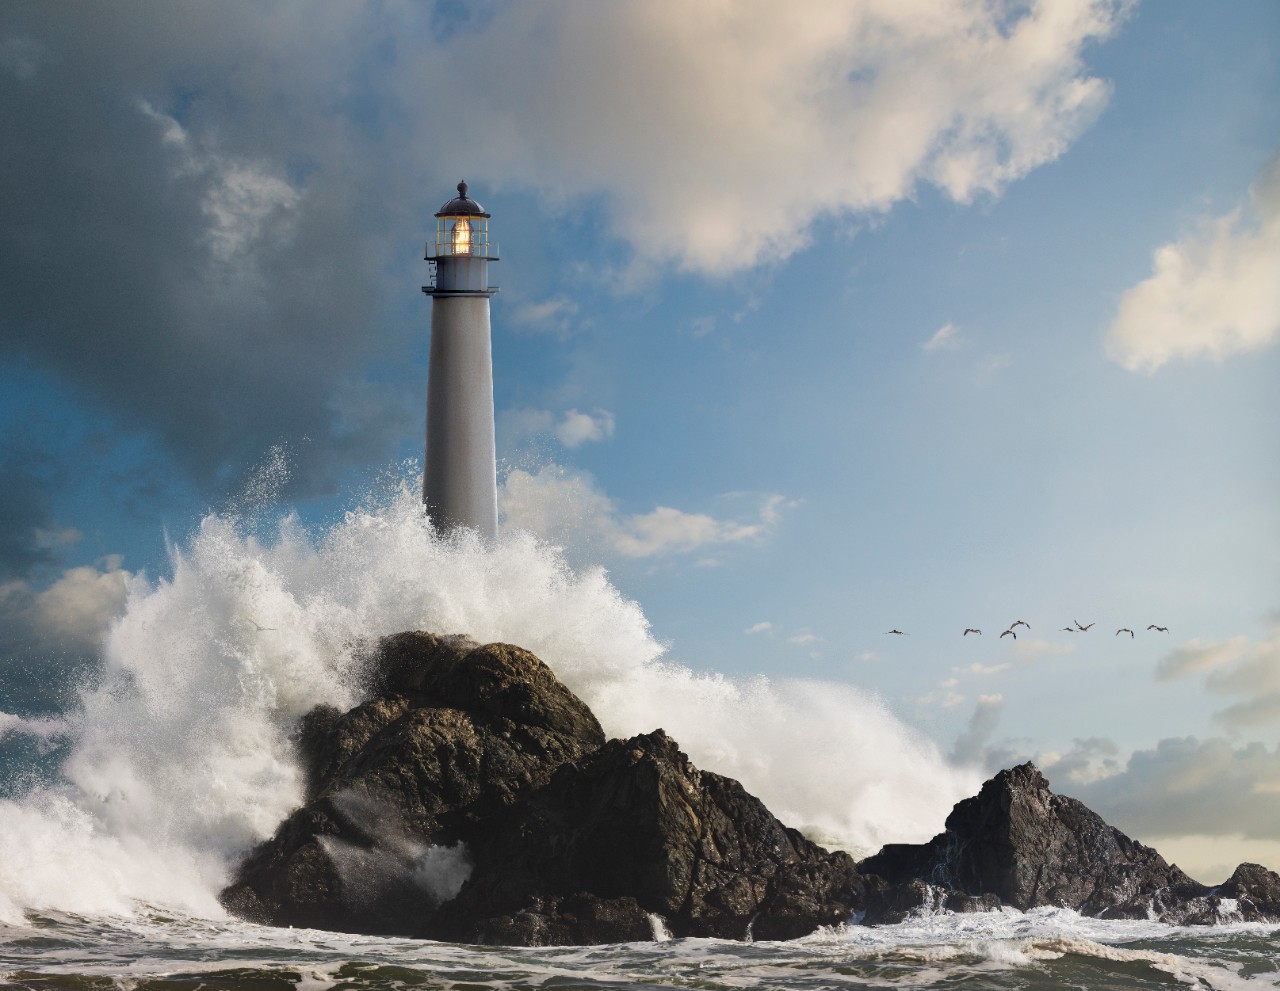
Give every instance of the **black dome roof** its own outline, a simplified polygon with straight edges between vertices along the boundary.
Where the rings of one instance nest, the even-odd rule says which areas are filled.
[[[473,215],[483,217],[490,216],[479,203],[467,196],[468,187],[466,181],[460,181],[457,186],[458,196],[445,203],[435,215],[437,217],[463,215]]]

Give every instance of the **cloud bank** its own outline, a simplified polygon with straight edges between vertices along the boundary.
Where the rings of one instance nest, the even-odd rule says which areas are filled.
[[[1256,641],[1242,635],[1218,642],[1193,640],[1177,648],[1161,660],[1157,668],[1157,677],[1163,680],[1202,675],[1205,690],[1212,695],[1234,697],[1239,699],[1215,712],[1213,718],[1229,730],[1238,731],[1280,724],[1280,622],[1276,622],[1266,637]]]
[[[1155,250],[1152,276],[1125,292],[1106,337],[1107,355],[1130,371],[1152,373],[1174,359],[1208,358],[1217,361],[1232,355],[1258,350],[1275,342],[1280,333],[1280,192],[1280,159],[1277,155],[1262,171],[1251,190],[1250,203],[1220,217],[1202,217],[1197,230]]]

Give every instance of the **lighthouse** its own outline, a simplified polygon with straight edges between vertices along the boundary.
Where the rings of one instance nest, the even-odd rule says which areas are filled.
[[[497,537],[496,463],[490,315],[490,297],[499,290],[488,283],[488,263],[498,259],[498,245],[489,238],[489,214],[469,196],[467,183],[459,182],[456,195],[437,211],[434,240],[427,240],[425,257],[429,265],[429,283],[422,291],[432,297],[423,493],[427,512],[440,533],[468,527],[489,540]]]

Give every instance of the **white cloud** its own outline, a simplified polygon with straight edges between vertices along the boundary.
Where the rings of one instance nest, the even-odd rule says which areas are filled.
[[[1198,230],[1155,250],[1152,276],[1125,292],[1106,337],[1107,355],[1130,371],[1152,373],[1174,358],[1209,358],[1214,360],[1267,347],[1280,336],[1280,200],[1280,159],[1278,155],[1262,170],[1251,191],[1251,208],[1241,207],[1224,216],[1202,218]]]
[[[917,700],[921,705],[931,705],[936,704],[945,709],[953,708],[965,701],[966,696],[956,690],[959,684],[959,680],[955,678],[944,679],[939,684],[940,689],[931,692]]]
[[[800,646],[807,646],[825,642],[822,638],[810,632],[805,631],[788,638],[788,642]]]
[[[1054,753],[1038,755],[1036,761],[1046,776],[1051,776],[1061,786],[1068,782],[1074,785],[1088,784],[1119,773],[1121,769],[1117,756],[1119,752],[1118,746],[1110,739],[1098,737],[1073,740],[1071,749],[1064,754]]]
[[[163,128],[163,143],[180,153],[180,174],[205,177],[207,182],[200,206],[208,222],[205,236],[214,258],[223,263],[238,261],[242,266],[252,263],[252,253],[264,241],[287,242],[294,232],[295,213],[302,196],[270,163],[229,156],[198,144],[172,116],[162,113],[144,101],[139,106],[140,111]]]
[[[482,26],[421,50],[399,78],[405,106],[421,105],[418,93],[434,92],[438,107],[458,106],[464,91],[471,113],[449,121],[457,139],[442,149],[436,127],[424,127],[419,142],[458,166],[488,163],[488,180],[525,183],[568,209],[603,194],[608,209],[599,213],[642,259],[671,261],[688,270],[721,274],[792,254],[808,242],[811,225],[822,216],[881,213],[925,183],[935,184],[959,202],[999,190],[1037,166],[1056,159],[1096,117],[1107,99],[1107,85],[1084,70],[1082,50],[1113,32],[1127,5],[1109,0],[1071,0],[1015,7],[968,0],[919,5],[892,0],[812,0],[801,17],[779,18],[776,6],[760,2],[697,4],[663,0],[642,4],[509,5]]]
[[[504,410],[500,418],[500,432],[505,446],[517,448],[534,438],[553,438],[565,448],[576,448],[586,443],[606,440],[614,435],[616,423],[614,413],[598,407],[586,414],[573,408],[558,414],[550,410],[527,409]]]
[[[614,416],[610,411],[598,408],[589,413],[582,413],[575,409],[571,409],[564,413],[555,430],[555,435],[562,445],[568,448],[575,448],[587,442],[604,440],[613,437],[615,426]]]
[[[753,625],[743,632],[747,635],[753,635],[765,632],[770,632],[773,628],[773,624],[768,621],[763,621]]]
[[[522,300],[510,309],[507,319],[515,326],[524,327],[537,331],[550,332],[563,337],[569,334],[579,310],[577,303],[562,294],[539,301]]]
[[[972,674],[982,676],[994,674],[1009,669],[1011,665],[1007,663],[992,665],[983,665],[976,662],[962,668],[958,667],[952,667],[953,673],[960,674]]]
[[[688,322],[693,335],[696,338],[704,337],[714,331],[717,323],[717,318],[713,315],[708,315],[693,318]]]
[[[527,530],[560,545],[631,558],[643,558],[690,552],[707,546],[760,541],[771,531],[771,496],[765,498],[755,521],[721,520],[704,513],[690,513],[663,505],[643,514],[623,514],[589,474],[553,465],[532,473],[520,469],[509,471],[498,495],[504,528]]]
[[[1207,642],[1196,639],[1176,648],[1157,665],[1157,678],[1167,680],[1192,675],[1203,675],[1203,685],[1207,692],[1222,696],[1237,696],[1241,699],[1214,713],[1213,718],[1231,730],[1280,723],[1280,623],[1276,623],[1267,636],[1256,642],[1245,636],[1238,636],[1222,642]]]
[[[952,350],[958,348],[963,344],[964,340],[955,324],[948,322],[941,327],[927,340],[921,344],[921,349],[927,352],[932,352],[940,350]]]
[[[120,557],[112,556],[101,561],[101,567],[84,566],[67,569],[49,587],[38,590],[24,580],[13,580],[0,585],[0,627],[4,640],[42,650],[85,652],[96,652],[109,625],[123,610],[129,572],[122,570]]]

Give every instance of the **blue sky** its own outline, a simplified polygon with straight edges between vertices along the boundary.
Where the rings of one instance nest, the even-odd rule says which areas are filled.
[[[26,717],[52,709],[66,669],[93,665],[95,641],[122,605],[124,575],[166,573],[166,538],[181,541],[206,510],[228,508],[277,445],[293,466],[282,501],[319,526],[359,499],[382,470],[420,455],[429,314],[420,244],[460,177],[490,212],[502,253],[493,308],[496,407],[507,527],[539,532],[580,564],[603,563],[678,660],[700,670],[855,682],[957,757],[986,767],[1034,756],[1056,786],[1203,866],[1253,857],[1280,868],[1280,447],[1280,168],[1280,7],[1273,3],[1063,3],[811,4],[800,18],[769,4],[69,5],[9,3],[0,14],[0,249],[4,494],[0,496],[0,644],[12,673],[0,710]],[[1015,644],[998,634],[1017,618],[1031,623]],[[1196,818],[1206,804],[1223,809],[1216,827]]]

